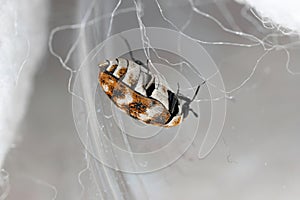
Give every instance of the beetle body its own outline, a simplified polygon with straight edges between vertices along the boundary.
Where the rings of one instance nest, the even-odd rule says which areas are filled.
[[[122,58],[118,58],[111,60],[107,60],[100,65],[99,80],[100,85],[109,98],[113,101],[115,105],[132,117],[148,124],[165,127],[172,127],[181,123],[186,116],[188,111],[191,100],[186,97],[184,97],[188,102],[181,106],[178,94],[176,94],[169,89],[168,84],[159,76],[154,75],[146,68],[138,64],[134,61]],[[182,111],[182,107],[187,107],[187,111]]]

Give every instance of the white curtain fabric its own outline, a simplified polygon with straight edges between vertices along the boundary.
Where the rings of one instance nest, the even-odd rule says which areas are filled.
[[[39,63],[41,56],[46,52],[47,32],[47,18],[48,0],[33,0],[29,1],[7,0],[1,0],[0,3],[0,59],[0,101],[0,168],[2,165],[6,154],[14,141],[14,137],[17,127],[25,112],[27,103],[33,86],[33,76],[39,67]]]
[[[278,0],[237,0],[237,1],[248,4],[252,7],[256,9],[262,17],[265,17],[270,19],[276,24],[284,28],[288,28],[295,31],[300,31],[300,16],[299,12],[300,6],[300,1],[296,0],[284,0],[286,1]]]

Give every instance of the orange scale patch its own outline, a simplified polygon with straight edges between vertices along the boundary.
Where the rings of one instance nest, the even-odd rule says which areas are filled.
[[[107,95],[111,98],[113,96],[113,92],[115,88],[118,84],[118,80],[112,76],[106,73],[102,72],[99,75],[99,82],[101,86]],[[107,90],[104,88],[108,88]]]
[[[173,124],[171,125],[176,126],[179,124],[180,124],[181,120],[181,117],[177,119],[173,122]]]
[[[147,107],[143,104],[139,102],[132,102],[134,103],[130,103],[129,106],[129,113],[132,117],[136,118],[140,118],[139,117],[140,114],[144,114],[146,111]]]
[[[107,71],[112,72],[119,66],[116,64],[115,64],[113,65],[108,68],[107,67]]]
[[[120,78],[124,76],[126,74],[127,70],[127,68],[120,68],[122,69],[118,70],[118,74],[117,74]]]
[[[175,120],[170,124],[165,127],[171,127],[179,125],[181,122],[182,117],[180,117]]]
[[[150,105],[152,100],[142,96],[138,94],[131,90],[131,96],[133,100],[132,101],[128,106],[129,112],[130,115],[135,118],[139,118],[139,115],[142,114],[146,114],[147,108],[149,108]]]

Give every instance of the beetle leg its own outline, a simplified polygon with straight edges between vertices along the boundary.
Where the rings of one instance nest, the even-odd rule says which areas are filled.
[[[183,100],[187,102],[191,102],[192,100],[185,96],[179,93],[177,96],[179,100],[180,99]]]
[[[195,116],[196,117],[198,118],[198,114],[192,109],[190,107],[189,111],[191,111]]]

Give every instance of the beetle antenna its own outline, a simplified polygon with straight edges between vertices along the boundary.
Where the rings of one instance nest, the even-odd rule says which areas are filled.
[[[136,61],[133,56],[133,54],[129,43],[127,39],[121,35],[119,36],[125,41],[126,45],[129,50],[129,52],[130,56],[133,61]]]
[[[197,119],[198,118],[198,114],[192,109],[190,107],[189,111],[191,111],[194,115]]]
[[[195,99],[199,91],[201,85],[200,84],[197,88],[195,93],[194,94],[193,99],[192,97],[191,102]]]
[[[176,94],[177,98],[179,94],[179,90],[180,86],[178,82],[177,84],[177,92]]]
[[[141,61],[134,58],[133,55],[130,45],[127,39],[121,35],[119,36],[125,41],[126,45],[129,50],[130,57],[132,61],[133,61],[137,64],[142,66],[149,71],[149,67],[148,65],[149,61],[147,59],[147,65],[146,65]]]
[[[203,81],[197,88],[195,93],[192,99],[191,98],[191,102],[192,100],[193,102],[196,97],[198,93],[201,86],[207,82],[205,81]]]

